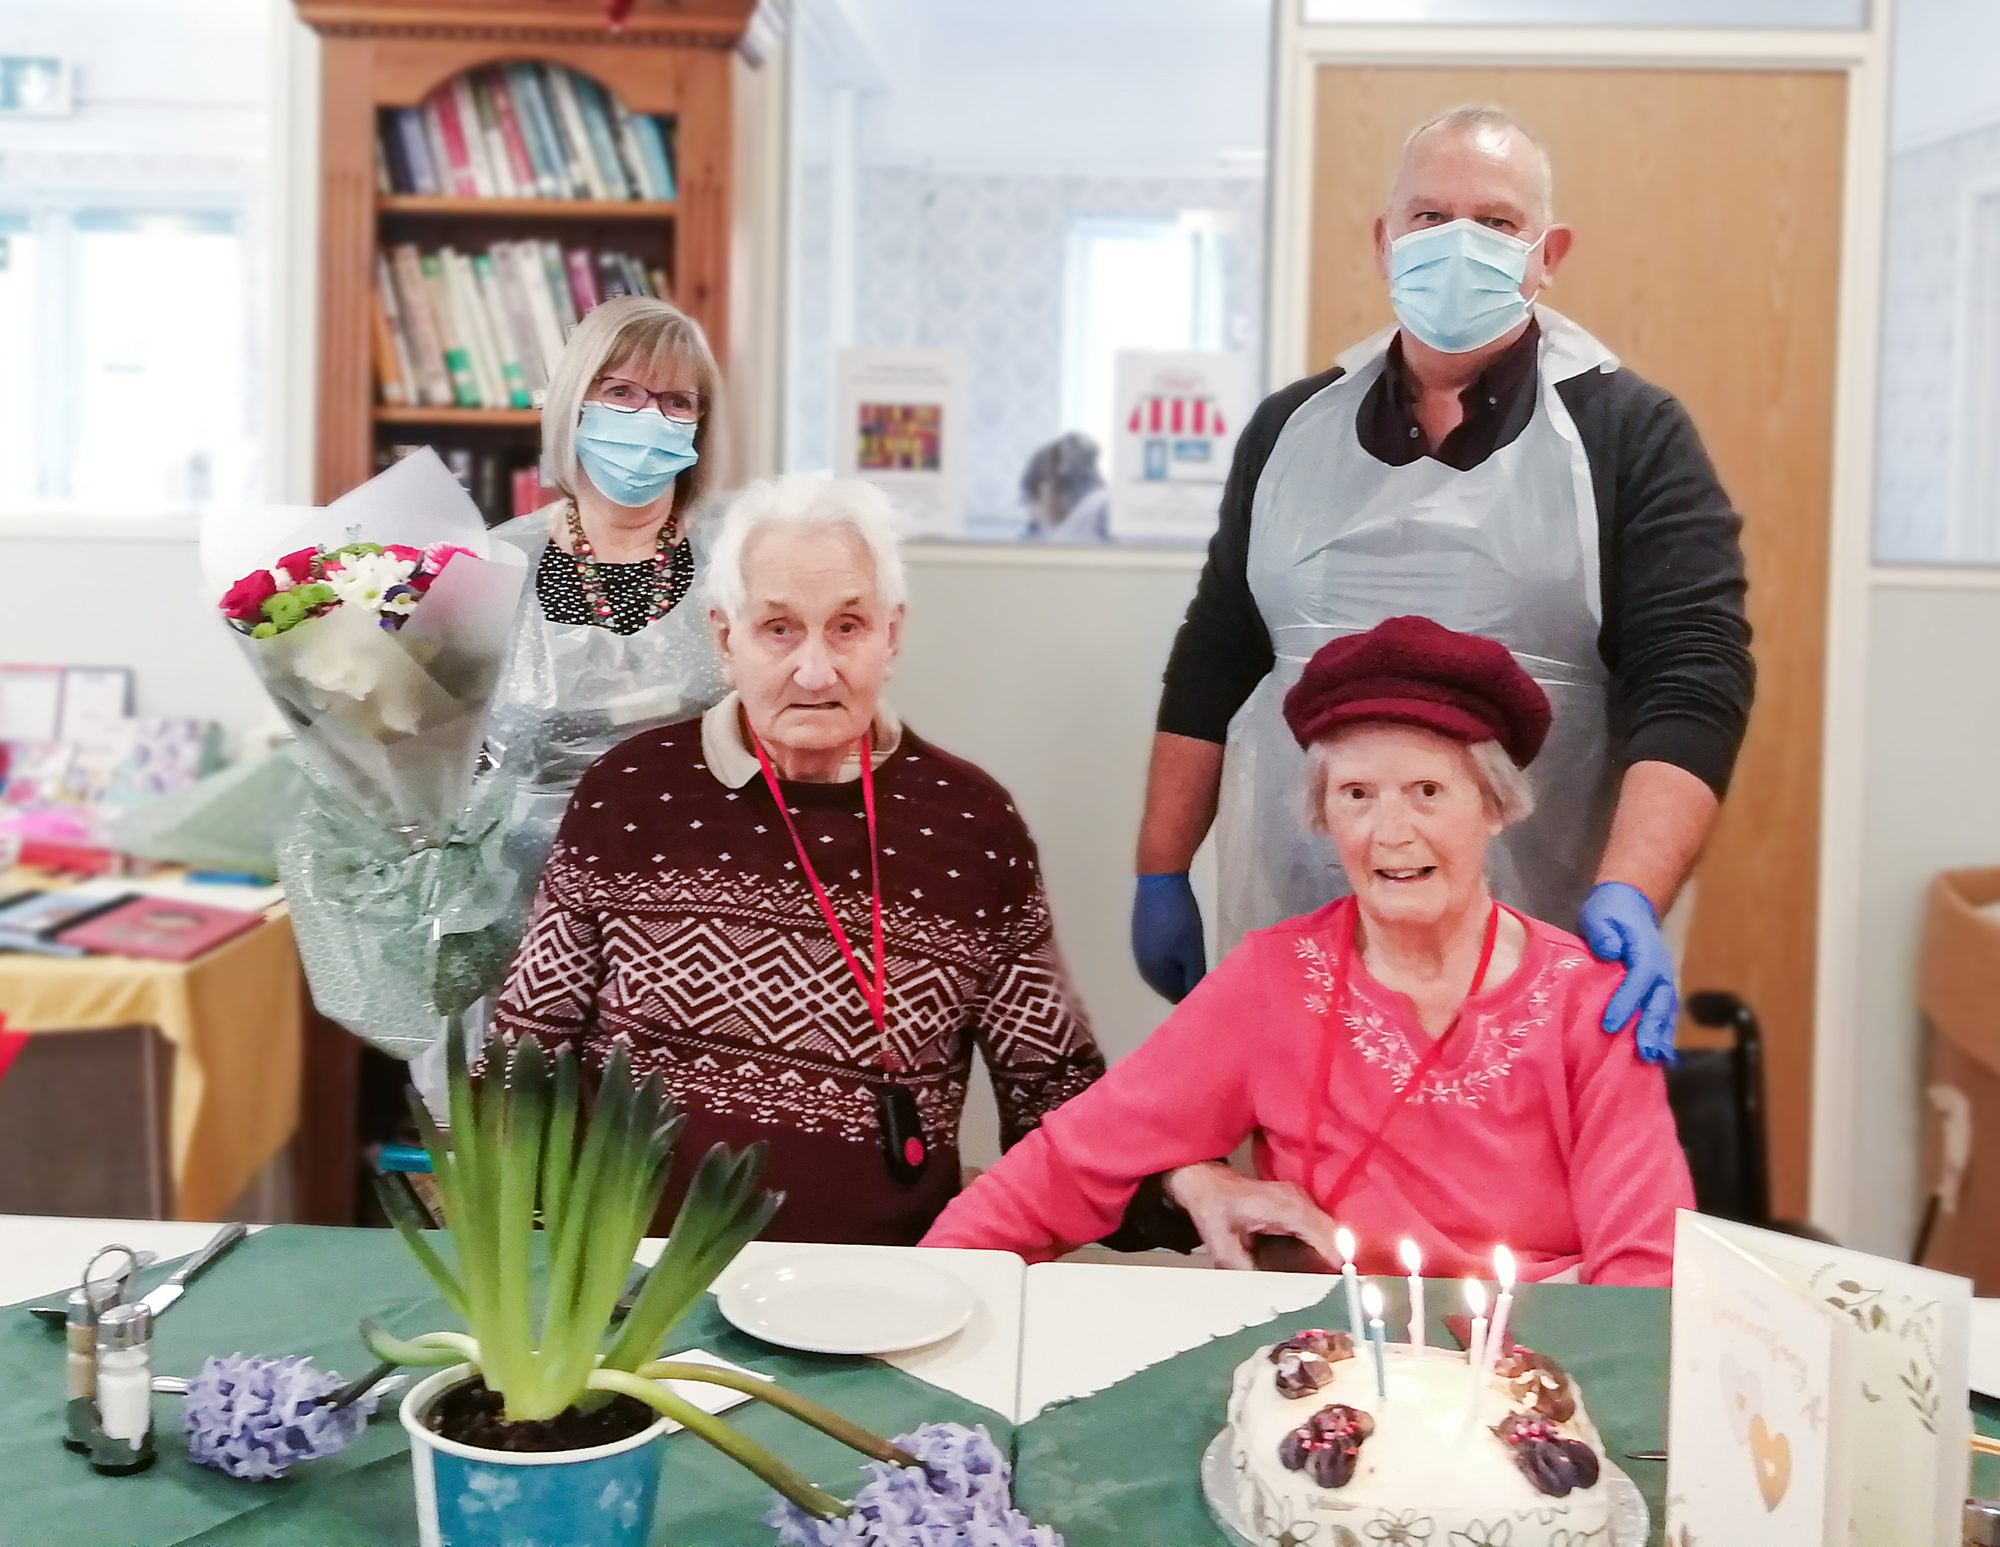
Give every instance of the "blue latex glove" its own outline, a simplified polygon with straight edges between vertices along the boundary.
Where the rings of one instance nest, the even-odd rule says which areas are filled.
[[[1636,1050],[1646,1062],[1671,1064],[1677,1061],[1674,1045],[1678,1006],[1672,956],[1661,932],[1654,906],[1642,892],[1623,882],[1603,882],[1592,890],[1580,911],[1579,934],[1600,961],[1624,965],[1627,974],[1603,1014],[1602,1029],[1616,1035],[1637,1015]]]
[[[1155,992],[1178,1004],[1206,974],[1202,920],[1187,872],[1142,875],[1138,877],[1131,926],[1132,949],[1142,978]]]

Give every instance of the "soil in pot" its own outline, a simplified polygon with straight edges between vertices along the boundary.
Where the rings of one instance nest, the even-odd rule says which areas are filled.
[[[424,1420],[427,1427],[450,1440],[478,1448],[510,1452],[551,1452],[577,1450],[613,1443],[642,1431],[660,1417],[654,1409],[626,1395],[617,1395],[603,1405],[584,1410],[572,1407],[550,1419],[516,1422],[504,1420],[502,1397],[486,1388],[482,1380],[473,1378],[448,1390],[433,1403]]]

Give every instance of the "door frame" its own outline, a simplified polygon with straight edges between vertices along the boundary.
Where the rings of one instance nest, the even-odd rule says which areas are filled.
[[[1856,1135],[1870,1128],[1853,1054],[1861,1042],[1861,863],[1872,514],[1875,465],[1891,29],[1895,0],[1868,0],[1867,26],[1848,30],[1308,25],[1301,20],[1304,0],[1276,0],[1267,336],[1268,384],[1273,390],[1325,364],[1307,360],[1317,71],[1328,65],[1752,69],[1841,72],[1847,77],[1846,136],[1834,403],[1817,886],[1815,898],[1814,1046],[1809,1199],[1813,1220],[1838,1237],[1851,1238],[1855,1228]]]

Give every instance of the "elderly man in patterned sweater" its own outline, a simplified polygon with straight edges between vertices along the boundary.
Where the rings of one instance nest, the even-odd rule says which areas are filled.
[[[596,762],[575,791],[495,1020],[496,1031],[581,1047],[586,1064],[601,1067],[614,1038],[627,1038],[636,1072],[660,1074],[689,1119],[681,1144],[692,1154],[717,1141],[770,1144],[769,1183],[787,1194],[769,1236],[912,1245],[959,1189],[958,1130],[975,1045],[990,1070],[1008,1145],[1105,1069],[1057,951],[1033,841],[1007,794],[992,778],[904,727],[880,696],[898,650],[906,594],[902,563],[884,499],[868,485],[790,477],[749,489],[724,516],[711,558],[711,622],[732,693],[703,716],[635,736]]]

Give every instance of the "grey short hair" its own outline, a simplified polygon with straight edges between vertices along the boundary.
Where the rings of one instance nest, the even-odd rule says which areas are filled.
[[[1484,741],[1466,746],[1487,809],[1505,828],[1526,819],[1535,810],[1535,796],[1528,776],[1497,741]],[[1334,737],[1316,742],[1307,749],[1308,768],[1306,820],[1311,831],[1326,835],[1325,802],[1330,773],[1329,763]]]
[[[800,532],[844,526],[860,537],[873,558],[878,598],[891,610],[906,604],[907,584],[896,515],[887,497],[873,485],[856,480],[838,480],[823,476],[795,474],[751,484],[730,504],[715,534],[709,556],[707,584],[711,606],[731,621],[741,618],[750,601],[743,560],[751,538],[768,527]]]
[[[1534,150],[1537,172],[1538,220],[1545,224],[1554,220],[1553,169],[1546,147],[1538,136],[1505,108],[1492,104],[1466,104],[1451,108],[1415,128],[1404,140],[1390,186],[1390,200],[1401,181],[1410,151],[1417,141],[1434,131],[1473,135],[1486,130],[1513,133],[1526,141]]]
[[[687,368],[707,407],[694,435],[697,461],[676,480],[671,513],[684,518],[694,511],[706,494],[714,471],[709,455],[721,374],[701,326],[665,299],[619,295],[593,308],[574,330],[552,374],[542,409],[543,464],[548,481],[574,500],[580,474],[575,453],[575,437],[582,406],[588,394],[608,368],[640,361],[650,370],[663,372],[675,366]]]

